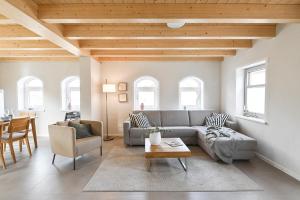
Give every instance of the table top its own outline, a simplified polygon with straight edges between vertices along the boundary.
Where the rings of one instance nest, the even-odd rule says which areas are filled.
[[[189,149],[183,142],[180,138],[162,138],[161,144],[159,145],[151,145],[150,142],[149,138],[146,138],[145,141],[145,157],[148,158],[174,158],[189,157],[191,156],[191,152]],[[182,146],[173,147],[168,144],[166,144],[170,142],[178,142],[182,144]]]

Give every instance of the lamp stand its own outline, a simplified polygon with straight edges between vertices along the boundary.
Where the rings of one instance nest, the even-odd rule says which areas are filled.
[[[110,141],[114,139],[114,137],[108,135],[108,129],[109,131],[108,126],[108,110],[107,101],[108,97],[107,93],[105,93],[105,97],[106,111],[106,136],[102,139],[105,141]],[[107,84],[107,80],[106,78],[106,82]]]

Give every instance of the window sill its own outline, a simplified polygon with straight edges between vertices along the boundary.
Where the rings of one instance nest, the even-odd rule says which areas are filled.
[[[27,109],[18,109],[19,112],[45,112],[45,109],[29,109],[31,110]]]
[[[252,117],[249,117],[241,115],[236,115],[235,117],[246,120],[258,123],[267,125],[268,123],[263,119],[256,118]]]

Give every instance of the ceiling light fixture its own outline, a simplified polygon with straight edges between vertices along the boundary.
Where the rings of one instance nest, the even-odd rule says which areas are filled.
[[[176,29],[183,27],[185,24],[185,22],[171,22],[167,23],[167,25],[169,28]]]

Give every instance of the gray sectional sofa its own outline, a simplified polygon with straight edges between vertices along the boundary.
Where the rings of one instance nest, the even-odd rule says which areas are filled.
[[[168,130],[168,131],[162,134],[162,137],[168,137],[172,138],[177,137],[181,138],[186,145],[198,145],[210,155],[214,159],[218,159],[215,153],[205,140],[206,134],[205,119],[208,115],[209,117],[213,111],[207,110],[193,110],[189,111],[183,110],[164,110],[159,111],[142,111],[147,117],[152,126],[158,126]],[[245,135],[237,132],[238,138],[235,150],[233,154],[233,160],[243,160],[252,158],[256,149],[257,144],[256,140]],[[131,122],[126,120],[123,124],[124,138],[124,143],[131,146],[136,145],[144,145],[145,138],[149,137],[146,129],[144,128],[132,127]],[[237,131],[237,123],[227,120],[225,126]],[[137,113],[141,111],[135,111],[132,113]]]

